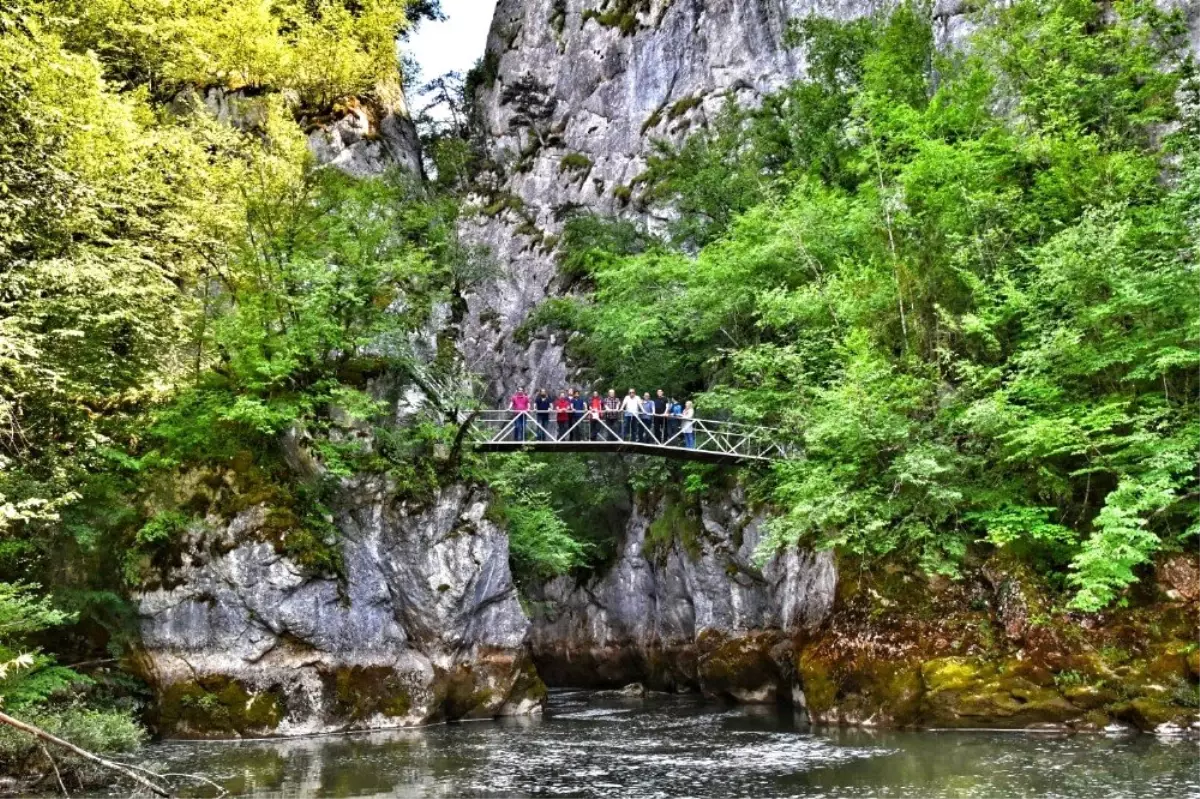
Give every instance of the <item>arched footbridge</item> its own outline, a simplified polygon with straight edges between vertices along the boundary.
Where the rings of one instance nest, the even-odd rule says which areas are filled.
[[[668,458],[716,463],[765,463],[789,457],[789,449],[781,443],[775,429],[724,421],[694,418],[689,421],[678,417],[629,416],[592,418],[586,413],[572,415],[568,423],[559,425],[553,412],[547,417],[536,412],[491,409],[475,411],[462,421],[470,425],[466,440],[478,451],[489,452],[531,451],[542,452],[612,452],[663,456]]]

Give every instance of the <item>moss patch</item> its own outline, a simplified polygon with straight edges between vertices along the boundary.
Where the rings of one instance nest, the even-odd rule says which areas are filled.
[[[460,664],[448,670],[437,669],[434,687],[435,696],[439,708],[438,717],[445,719],[480,718],[491,716],[499,703],[495,691],[486,686],[486,675],[472,666],[465,664]]]
[[[726,636],[711,630],[704,630],[697,640],[697,672],[701,686],[706,694],[735,698],[743,701],[752,698],[762,701],[775,701],[780,694],[790,695],[790,674],[785,674],[787,657],[777,657],[776,649],[782,642],[777,634],[759,632]]]
[[[703,530],[699,516],[699,508],[693,503],[682,498],[674,497],[667,499],[663,510],[648,527],[642,548],[643,555],[648,559],[664,562],[672,545],[678,542],[686,554],[694,561],[701,555]]]
[[[599,10],[591,9],[582,12],[581,19],[585,22],[590,19],[605,27],[618,29],[624,37],[634,34],[641,26],[638,19],[638,15],[648,13],[651,6],[651,0],[606,0],[603,6]]]
[[[343,666],[322,671],[322,679],[332,700],[331,705],[334,713],[340,718],[353,722],[363,721],[377,714],[395,718],[409,715],[413,706],[411,691],[405,677],[390,666]]]
[[[570,172],[585,175],[593,168],[593,161],[588,157],[581,153],[570,153],[561,159],[559,165],[559,173]]]
[[[509,193],[502,193],[495,196],[492,202],[483,209],[481,213],[490,218],[494,218],[506,210],[511,210],[515,212],[519,212],[523,210],[525,206],[524,202],[519,196]]]
[[[874,724],[901,727],[918,724],[924,687],[921,679],[919,663],[910,660],[892,661],[870,658],[846,662],[832,657],[818,646],[809,646],[802,649],[796,660],[796,670],[810,716],[817,723],[859,723],[870,720]]]
[[[689,111],[701,105],[703,99],[699,96],[690,96],[682,98],[671,105],[668,110],[667,114],[668,120],[675,120],[687,113]]]
[[[661,123],[663,116],[663,108],[659,107],[641,124],[640,132],[643,136],[650,130],[654,129]]]
[[[976,659],[951,657],[931,660],[922,665],[921,672],[925,687],[924,714],[927,723],[937,726],[979,726],[1018,727],[1036,723],[1062,723],[1079,716],[1081,711],[1068,702],[1053,688],[1045,683],[1054,681],[1050,675],[1019,661],[1007,660],[998,663]]]
[[[186,681],[167,686],[160,695],[157,711],[158,725],[163,733],[196,737],[260,735],[269,734],[277,728],[284,715],[284,705],[281,692],[274,689],[261,692],[249,691],[241,682],[221,675],[211,675],[195,681]]]

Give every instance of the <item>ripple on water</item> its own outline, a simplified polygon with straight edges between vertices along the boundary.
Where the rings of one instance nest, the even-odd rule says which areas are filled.
[[[216,775],[235,796],[263,799],[304,796],[377,797],[502,797],[547,796],[638,799],[755,797],[760,798],[852,799],[860,797],[1050,797],[1054,799],[1137,796],[1200,797],[1196,741],[1159,742],[1151,736],[1049,738],[1006,733],[928,733],[845,730],[809,731],[786,709],[720,706],[694,697],[651,697],[643,701],[581,692],[553,692],[545,718],[503,720],[350,736],[232,743],[173,742],[146,747],[144,765],[158,770]]]

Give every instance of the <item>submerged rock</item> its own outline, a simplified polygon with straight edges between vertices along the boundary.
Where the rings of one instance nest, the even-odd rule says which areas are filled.
[[[519,605],[509,571],[507,539],[484,515],[486,497],[461,485],[442,490],[427,506],[415,507],[393,497],[382,483],[362,481],[353,487],[338,517],[345,574],[340,578],[310,575],[269,543],[252,540],[263,515],[257,507],[239,514],[230,524],[190,542],[165,587],[138,596],[143,647],[136,661],[157,693],[156,721],[161,732],[174,735],[217,736],[314,733],[348,729],[405,726],[439,720],[538,712],[545,692],[523,645],[528,622]],[[227,548],[221,540],[241,542]]]

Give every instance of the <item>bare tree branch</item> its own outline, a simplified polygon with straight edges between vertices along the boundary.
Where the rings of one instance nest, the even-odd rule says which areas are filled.
[[[69,796],[69,792],[66,788],[56,762],[44,743],[39,743],[40,747],[43,753],[49,762],[55,774],[59,786],[64,796]]]
[[[40,741],[54,744],[86,760],[109,770],[115,771],[133,780],[157,795],[169,799],[174,796],[172,792],[156,784],[127,766],[96,755],[39,728],[0,712],[0,722],[33,736]]]

